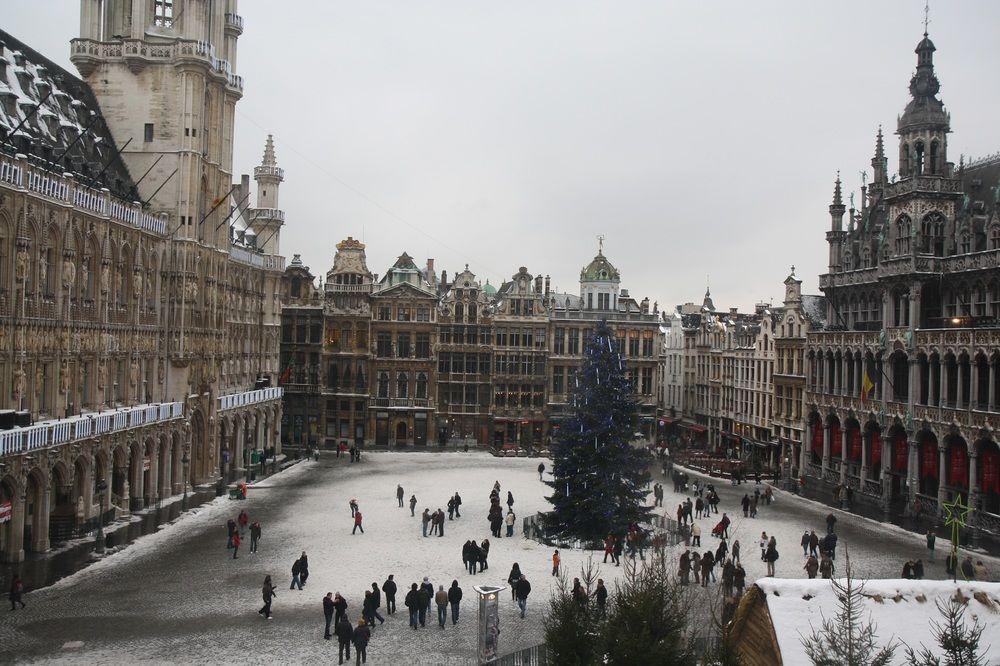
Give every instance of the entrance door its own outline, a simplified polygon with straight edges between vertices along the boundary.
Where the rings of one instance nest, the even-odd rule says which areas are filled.
[[[376,445],[381,446],[388,446],[389,432],[388,413],[376,415],[376,430],[375,437]]]
[[[427,419],[426,414],[415,414],[414,431],[414,441],[415,445],[426,446],[427,442]]]

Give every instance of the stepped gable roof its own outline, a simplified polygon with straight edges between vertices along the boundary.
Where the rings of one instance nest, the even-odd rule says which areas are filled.
[[[104,120],[94,94],[86,83],[8,33],[0,29],[0,140],[10,139],[0,144],[0,151],[28,154],[41,166],[57,173],[71,172],[81,183],[88,184],[103,170],[100,180],[93,183],[95,187],[107,187],[114,195],[130,200],[138,200],[138,195],[133,179],[124,163],[116,153],[117,145]],[[37,113],[34,108],[45,99]]]

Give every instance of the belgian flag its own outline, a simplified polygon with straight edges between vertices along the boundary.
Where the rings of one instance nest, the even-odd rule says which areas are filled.
[[[874,379],[876,372],[873,359],[869,356],[865,361],[861,386],[861,398],[862,402],[866,402],[872,399],[872,395],[876,386]]]

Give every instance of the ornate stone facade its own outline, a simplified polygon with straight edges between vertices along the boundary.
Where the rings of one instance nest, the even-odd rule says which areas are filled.
[[[282,178],[269,137],[262,165],[257,169],[258,207],[245,206],[250,178],[232,185],[232,115],[243,84],[231,69],[241,24],[233,2],[205,2],[205,12],[193,12],[177,27],[163,12],[169,4],[134,0],[81,0],[81,37],[73,41],[71,58],[86,78],[83,82],[3,32],[0,77],[39,105],[3,106],[4,125],[20,125],[18,152],[0,152],[0,384],[11,388],[0,395],[0,408],[26,411],[36,425],[0,432],[0,502],[12,504],[12,521],[0,524],[0,548],[6,561],[21,560],[25,549],[46,550],[51,542],[91,528],[99,515],[137,510],[192,485],[236,478],[250,464],[250,451],[279,446],[280,389],[266,389],[278,373],[278,286],[284,265],[276,250],[283,213],[277,209],[277,188]],[[108,488],[101,500],[96,488],[104,482]]]

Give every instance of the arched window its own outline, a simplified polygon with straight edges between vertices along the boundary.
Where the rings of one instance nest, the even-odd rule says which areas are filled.
[[[995,222],[989,229],[989,234],[988,247],[992,250],[1000,249],[1000,223]]]
[[[338,368],[335,363],[331,363],[328,365],[327,382],[327,386],[332,389],[338,387],[339,375]]]
[[[378,373],[378,398],[389,398],[389,376],[387,372],[382,371]]]
[[[900,163],[900,169],[901,175],[905,177],[910,175],[910,155],[909,144],[904,143],[901,148]]]
[[[910,250],[910,240],[912,229],[911,219],[908,216],[904,215],[899,217],[896,222],[896,254],[900,256],[909,254]]]
[[[397,373],[397,382],[396,397],[401,398],[408,398],[408,375],[404,372]]]
[[[462,303],[458,302],[455,305],[455,313],[454,318],[456,322],[460,322],[464,321],[464,307]]]
[[[913,167],[914,175],[922,175],[924,164],[924,143],[918,141],[914,146],[914,162]]]
[[[939,173],[938,157],[939,149],[939,142],[935,140],[931,142],[928,165],[928,173],[931,175],[938,175]]]
[[[426,373],[421,372],[417,374],[416,389],[416,398],[421,399],[427,399],[427,386],[428,382]]]
[[[477,307],[475,303],[470,303],[468,307],[468,323],[475,323],[477,319]]]

